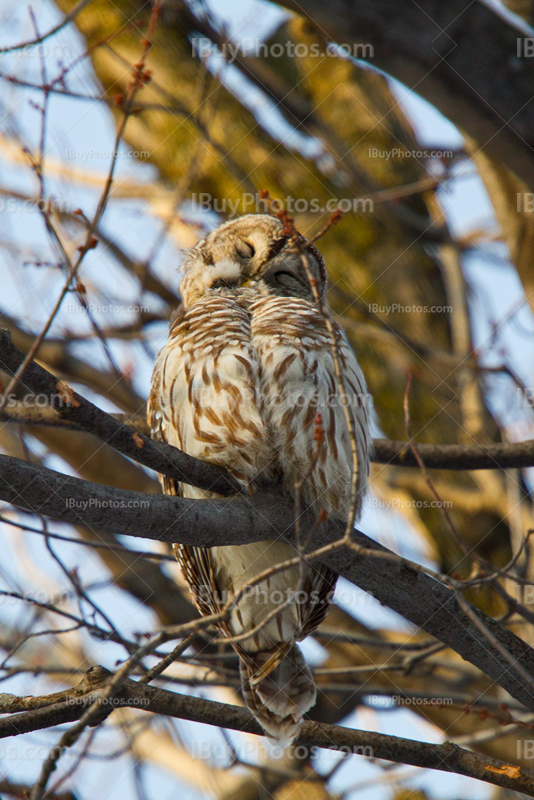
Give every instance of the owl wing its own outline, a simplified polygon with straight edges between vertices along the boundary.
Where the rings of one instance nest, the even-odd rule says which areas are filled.
[[[325,566],[309,563],[310,569],[309,574],[304,584],[304,594],[305,600],[299,600],[299,611],[303,624],[299,638],[299,642],[313,633],[327,615],[334,592],[337,579],[337,574]]]
[[[266,297],[252,304],[252,341],[260,359],[262,379],[261,392],[263,408],[284,475],[284,484],[288,494],[293,494],[295,482],[305,479],[302,489],[304,499],[318,511],[324,509],[341,519],[348,517],[352,491],[353,458],[347,418],[348,414],[355,437],[357,456],[357,518],[360,512],[367,484],[369,457],[369,416],[366,385],[355,356],[338,325],[333,325],[344,391],[340,390],[330,335],[322,315],[314,305],[298,298]],[[324,441],[317,454],[314,438],[314,426],[319,415],[324,433]]]
[[[250,342],[249,317],[245,309],[229,298],[213,297],[178,313],[172,324],[168,341],[158,356],[154,370],[147,412],[152,437],[171,444],[199,458],[225,466],[246,485],[272,461],[272,453],[264,433],[257,403],[259,384],[256,361]],[[174,551],[198,608],[203,615],[219,613],[222,609],[224,591],[228,589],[211,549],[175,544]],[[160,475],[163,493],[198,498],[218,496]],[[230,636],[230,632],[223,623],[220,627]]]
[[[185,578],[192,592],[195,603],[202,615],[216,614],[222,610],[222,604],[211,561],[209,549],[178,544],[174,544],[173,549]],[[164,348],[157,359],[152,377],[151,389],[147,406],[147,417],[152,439],[172,444],[182,449],[183,445],[180,435],[180,425],[176,425],[176,419],[180,408],[173,407],[171,394],[169,392],[169,377],[166,373],[167,362],[166,357],[168,348]],[[159,478],[164,494],[175,496],[184,496],[183,485],[178,481],[160,473]],[[174,318],[170,333],[183,321],[184,313],[180,308]]]
[[[296,481],[306,478],[302,488],[303,498],[318,511],[323,508],[341,519],[347,517],[352,495],[352,450],[348,430],[346,408],[349,413],[357,450],[357,518],[368,482],[369,417],[365,382],[354,354],[339,327],[334,326],[345,397],[343,398],[338,384],[331,339],[323,317],[315,306],[299,298],[263,297],[252,304],[252,341],[260,359],[262,380],[261,391],[263,410],[284,475],[284,488],[292,496]],[[299,606],[299,615],[302,625],[300,639],[311,634],[326,616],[337,578],[333,571],[320,565],[310,564]],[[316,457],[313,435],[315,422],[319,413],[326,438]]]

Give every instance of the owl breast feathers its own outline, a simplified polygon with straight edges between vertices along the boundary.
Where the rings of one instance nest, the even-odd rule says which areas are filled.
[[[183,303],[171,327],[168,341],[158,356],[153,375],[148,415],[153,436],[197,457],[228,468],[250,492],[278,482],[282,492],[293,498],[298,482],[303,504],[345,520],[349,513],[352,496],[353,455],[347,420],[348,411],[357,448],[356,519],[359,515],[368,477],[369,425],[366,385],[354,355],[339,328],[334,324],[337,356],[343,377],[343,394],[338,384],[332,338],[314,298],[310,278],[323,296],[326,288],[326,272],[319,251],[286,235],[282,223],[267,215],[250,215],[220,226],[190,251],[184,263]],[[296,556],[296,550],[284,541],[271,540],[247,545],[204,548],[175,545],[176,554],[202,615],[217,612],[244,586],[243,594],[220,629],[228,637],[240,637],[232,645],[239,655],[244,699],[270,738],[286,743],[296,738],[304,715],[315,703],[317,689],[297,643],[313,631],[325,616],[337,577],[329,569],[308,562],[302,572],[297,565],[276,572],[271,568]],[[214,494],[161,477],[164,492],[194,498],[209,498]],[[324,433],[322,442],[313,437],[319,421]],[[254,577],[270,569],[272,574],[251,585]]]

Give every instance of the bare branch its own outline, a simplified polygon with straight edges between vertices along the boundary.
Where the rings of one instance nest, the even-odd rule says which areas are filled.
[[[417,448],[428,469],[444,469],[456,471],[498,469],[520,469],[534,466],[534,439],[521,442],[472,445],[464,445],[458,444],[446,445],[418,443]],[[79,423],[60,417],[52,407],[13,401],[0,410],[0,420],[8,421],[26,425],[38,425],[76,430],[88,430]],[[373,440],[372,462],[394,466],[417,467],[417,462],[408,442],[377,438]],[[135,428],[138,433],[149,435],[149,428],[144,415],[108,414],[119,424]],[[193,474],[189,473],[194,486]],[[173,448],[173,453],[180,452]],[[223,494],[219,488],[218,493]]]
[[[482,445],[446,445],[418,444],[417,448],[427,468],[459,470],[504,469],[517,469],[534,466],[534,440],[527,440],[523,442]],[[400,466],[418,467],[417,462],[408,442],[404,442],[384,439],[375,439],[372,461]]]
[[[242,544],[269,539],[283,538],[294,542],[294,517],[292,501],[278,494],[261,493],[229,499],[195,500],[164,495],[145,494],[107,487],[72,477],[7,456],[0,456],[0,498],[28,511],[66,522],[80,524],[114,534],[122,534],[205,547]],[[534,675],[534,651],[527,644],[497,622],[476,609],[472,609],[507,653],[507,659],[482,633],[460,606],[455,592],[419,567],[400,557],[355,529],[351,544],[342,543],[344,525],[332,519],[318,525],[306,516],[302,522],[314,530],[309,543],[312,554],[306,556],[329,567],[450,647],[498,683],[527,708],[534,710],[534,694],[510,668],[509,657],[515,658],[527,672]]]
[[[534,184],[534,162],[532,151],[534,124],[534,109],[531,102],[534,65],[531,58],[522,57],[517,43],[534,36],[534,31],[520,19],[499,12],[496,5],[486,0],[450,0],[446,4],[428,0],[407,4],[389,0],[366,0],[356,3],[341,0],[327,4],[318,0],[281,0],[281,4],[315,22],[324,34],[347,47],[352,43],[351,54],[370,59],[371,63],[411,87],[475,139],[488,156],[507,166],[532,188]],[[471,47],[476,34],[477,48]]]
[[[349,729],[335,725],[304,722],[301,735],[295,743],[297,747],[322,748],[357,754],[389,761],[464,775],[534,797],[534,775],[519,767],[477,753],[471,752],[451,743],[431,744],[383,734]],[[240,707],[181,694],[141,684],[127,678],[113,699],[113,707],[129,707],[180,719],[185,719],[262,736],[263,732],[248,710]],[[48,698],[17,698],[11,695],[11,705],[5,700],[2,710],[19,708],[19,704],[40,706],[37,710],[20,713],[0,720],[0,738],[49,727],[78,719],[103,695],[114,676],[102,667],[94,667],[89,671],[76,689],[64,692],[61,701],[57,702],[60,695],[49,696],[55,703],[42,707]]]
[[[199,460],[167,444],[152,441],[143,433],[133,432],[130,427],[122,425],[96,406],[72,390],[35,362],[31,362],[25,366],[23,382],[27,389],[46,398],[50,405],[55,408],[62,419],[75,422],[85,430],[97,436],[118,451],[144,465],[179,481],[192,484],[226,496],[239,490],[240,486],[223,469]],[[0,333],[0,367],[14,376],[24,359],[23,354],[12,344],[10,332],[4,328]]]
[[[72,9],[60,22],[46,33],[31,40],[26,41],[10,46],[0,48],[0,54],[11,52],[31,47],[41,43],[58,32],[77,16],[78,14],[92,0],[80,0]]]

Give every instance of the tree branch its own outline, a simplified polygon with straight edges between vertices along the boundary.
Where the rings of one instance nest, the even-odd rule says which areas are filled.
[[[224,469],[199,460],[165,443],[155,442],[142,433],[132,431],[131,427],[122,424],[77,393],[35,362],[30,362],[26,367],[20,380],[28,390],[45,398],[51,407],[55,408],[61,418],[75,423],[88,432],[95,435],[118,451],[143,465],[177,480],[223,495],[228,495],[240,491],[240,486]],[[26,357],[12,344],[10,331],[3,328],[0,332],[0,367],[14,376]]]
[[[126,535],[206,547],[243,544],[268,539],[284,538],[292,543],[294,535],[294,508],[290,500],[278,494],[260,493],[228,499],[197,500],[127,491],[100,485],[72,477],[7,456],[0,456],[0,498],[30,512],[47,516],[60,521],[93,527],[115,535]],[[335,571],[450,647],[485,673],[530,710],[534,710],[534,695],[517,672],[460,607],[453,590],[357,530],[353,534],[353,547],[339,543],[344,531],[342,522],[331,519],[319,525],[304,517],[300,522],[304,533],[313,529],[309,544],[310,550],[322,548],[317,560]],[[534,651],[527,644],[497,622],[476,609],[472,609],[502,648],[525,670],[534,676]]]
[[[46,33],[31,40],[24,41],[14,45],[0,48],[0,55],[6,53],[28,48],[35,46],[44,41],[58,32],[70,22],[74,20],[78,14],[91,0],[80,0],[67,15],[65,15],[61,21]]]
[[[279,0],[281,4],[300,14],[308,15],[328,37],[347,48],[352,55],[369,59],[370,63],[396,78],[429,101],[461,129],[466,131],[490,157],[505,164],[534,189],[534,105],[531,101],[534,81],[534,59],[522,56],[517,44],[534,36],[534,30],[519,18],[498,9],[487,0],[449,0],[445,3],[435,0],[420,0],[416,3],[399,3],[394,0],[339,0],[326,4],[320,0]]]
[[[417,448],[427,468],[432,469],[446,469],[455,471],[493,469],[520,469],[534,466],[534,440],[527,440],[523,442],[467,445],[454,444],[450,445],[418,444]],[[59,417],[55,409],[47,405],[38,405],[13,400],[0,410],[0,420],[27,425],[53,427],[61,427],[67,430],[88,430],[77,422]],[[372,462],[397,466],[417,467],[417,463],[408,442],[383,439],[373,439]],[[134,428],[138,433],[149,434],[149,428],[145,417],[140,415],[108,414],[115,422],[128,428]],[[190,483],[196,485],[194,476],[190,475]],[[135,458],[138,453],[134,453],[130,457]],[[182,452],[172,448],[172,452]]]
[[[305,721],[295,747],[322,748],[357,754],[389,761],[464,775],[534,797],[534,775],[517,766],[466,750],[450,743],[432,744],[383,734],[344,728],[340,726]],[[91,704],[95,702],[114,676],[101,666],[91,668],[77,688],[49,696],[19,698],[12,695],[0,695],[0,711],[5,713],[22,707],[35,709],[0,719],[0,739],[77,720]],[[180,694],[126,679],[114,699],[113,706],[134,708],[175,718],[188,720],[262,736],[262,729],[248,710],[240,707]]]
[[[417,444],[417,449],[428,469],[471,470],[494,469],[518,469],[534,466],[534,439],[523,441],[524,442],[468,445],[453,444],[449,445]],[[418,467],[417,462],[408,442],[380,439],[375,439],[373,443],[374,449],[374,462],[409,467]]]

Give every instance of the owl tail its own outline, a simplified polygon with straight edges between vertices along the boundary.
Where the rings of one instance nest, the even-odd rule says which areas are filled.
[[[313,677],[298,646],[290,643],[275,650],[246,655],[246,659],[240,659],[240,665],[243,695],[247,706],[257,719],[268,737],[285,748],[298,736],[302,723],[302,716],[316,703],[316,688]]]

